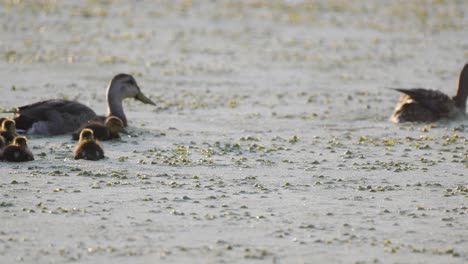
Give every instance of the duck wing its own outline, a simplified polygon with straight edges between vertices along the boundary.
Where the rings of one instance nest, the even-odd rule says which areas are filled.
[[[393,89],[398,91],[407,95],[411,99],[412,99],[429,110],[440,116],[440,117],[447,116],[453,111],[455,107],[455,103],[450,97],[443,93],[439,91],[420,88],[416,88],[414,89]]]
[[[46,134],[50,134],[54,135],[67,133],[76,130],[83,123],[97,117],[96,113],[88,107],[78,102],[60,99],[52,99],[34,103],[29,105],[22,106],[17,108],[17,113],[20,115],[15,119],[17,129],[28,130],[33,133]]]
[[[17,108],[17,113],[39,120],[46,120],[47,116],[47,112],[52,110],[67,113],[73,114],[86,113],[91,113],[94,118],[96,115],[94,111],[88,107],[78,102],[61,99],[49,99],[51,100],[46,100],[23,106]]]

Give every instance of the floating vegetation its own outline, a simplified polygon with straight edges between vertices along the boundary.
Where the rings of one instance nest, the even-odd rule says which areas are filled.
[[[399,186],[388,186],[390,185],[384,186],[373,186],[375,187],[368,185],[370,186],[363,187],[365,186],[359,186],[358,185],[357,190],[361,191],[378,192],[393,191],[397,189],[400,189]]]
[[[468,187],[462,186],[463,185],[459,185],[452,189],[453,188],[450,188],[443,191],[445,192],[444,196],[447,197],[459,195],[461,195],[468,198]]]
[[[295,135],[288,139],[288,142],[293,143],[295,143],[299,141],[299,137],[296,135]]]
[[[246,135],[248,136],[243,136],[238,140],[243,141],[259,141],[261,140],[260,137],[256,136]]]
[[[364,163],[354,163],[353,165],[358,168],[356,169],[362,170],[366,170],[370,171],[377,170],[384,170],[396,172],[407,171],[418,169],[418,167],[412,164],[406,162],[398,161],[389,161],[387,162],[385,161],[376,160],[372,162],[368,161]]]
[[[260,248],[245,248],[244,251],[244,258],[251,259],[263,259],[268,256],[272,254],[269,250]]]

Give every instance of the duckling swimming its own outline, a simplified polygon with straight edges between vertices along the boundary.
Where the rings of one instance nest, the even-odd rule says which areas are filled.
[[[468,95],[468,64],[466,64],[460,74],[458,87],[456,95],[452,98],[439,91],[423,89],[422,88],[414,89],[394,89],[405,94],[400,97],[400,98],[390,118],[391,121],[396,123],[403,122],[411,122],[415,121],[426,122],[431,122],[439,120],[441,118],[453,118],[461,115],[465,115],[466,107],[466,102]]]
[[[31,134],[57,135],[72,132],[78,129],[82,124],[92,120],[104,121],[105,117],[96,115],[94,111],[88,107],[78,102],[60,99],[52,99],[18,107],[16,113],[20,115],[15,118],[16,124],[16,128]],[[153,101],[144,95],[141,91],[135,80],[131,75],[125,74],[118,74],[110,81],[106,91],[107,109],[107,116],[116,116],[122,120],[124,126],[127,126],[127,120],[123,108],[122,101],[126,98],[133,98],[147,104],[156,105]]]
[[[104,152],[102,147],[100,143],[94,139],[94,135],[93,130],[88,128],[84,128],[80,133],[80,138],[78,143],[74,151],[74,159],[96,160],[103,159],[104,157]]]
[[[97,121],[91,121],[81,127],[72,134],[72,140],[78,140],[80,133],[84,128],[88,128],[93,130],[94,135],[95,139],[102,140],[107,140],[116,139],[120,138],[119,132],[125,132],[124,127],[123,121],[119,118],[115,116],[108,116],[103,124]]]
[[[27,145],[27,141],[26,137],[22,136],[16,136],[11,144],[5,147],[0,155],[0,159],[7,161],[14,162],[23,162],[30,161],[34,160],[34,157],[32,153],[29,149]]]
[[[15,122],[13,119],[9,118],[2,118],[3,121],[1,123],[0,135],[3,137],[5,145],[7,145],[13,142],[14,138],[18,135],[16,132]]]

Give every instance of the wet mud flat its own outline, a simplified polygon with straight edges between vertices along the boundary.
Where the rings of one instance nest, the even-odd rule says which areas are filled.
[[[74,143],[68,135],[52,137],[30,136],[29,145],[36,157],[34,162],[20,164],[0,163],[0,257],[4,263],[91,263],[116,261],[120,263],[312,263],[464,263],[468,261],[468,180],[467,119],[425,124],[391,124],[388,118],[399,95],[388,87],[428,87],[453,95],[457,82],[458,72],[468,59],[467,18],[468,7],[461,1],[411,2],[361,1],[354,3],[334,1],[140,1],[136,4],[120,1],[0,1],[2,28],[0,46],[0,108],[7,109],[39,100],[58,97],[78,100],[101,113],[105,112],[104,89],[112,76],[120,72],[132,73],[144,92],[158,104],[154,107],[127,100],[125,106],[131,136],[103,144],[107,158],[97,162],[76,161],[71,157]]]

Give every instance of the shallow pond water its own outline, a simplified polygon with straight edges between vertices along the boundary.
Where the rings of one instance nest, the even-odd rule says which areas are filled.
[[[351,263],[464,263],[468,261],[468,236],[467,120],[443,121],[432,124],[394,124],[387,121],[399,96],[391,87],[428,87],[452,95],[455,91],[459,71],[468,59],[467,17],[468,7],[463,1],[233,1],[32,1],[2,1],[0,5],[1,34],[0,45],[0,107],[5,110],[42,99],[61,98],[76,99],[103,114],[106,110],[104,94],[107,83],[116,73],[125,72],[133,74],[143,91],[158,104],[154,107],[130,100],[124,101],[131,135],[104,145],[107,158],[97,162],[75,161],[72,157],[73,142],[69,136],[45,137],[31,136],[29,144],[37,161],[21,164],[0,163],[0,257],[7,263],[19,262],[30,263],[96,262],[145,263],[160,261],[171,263]]]

